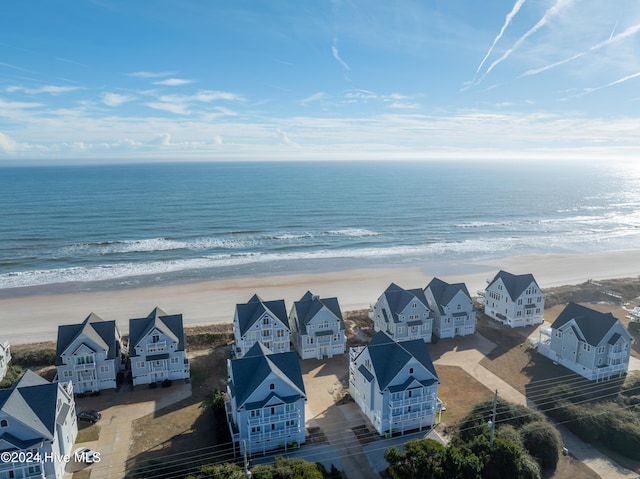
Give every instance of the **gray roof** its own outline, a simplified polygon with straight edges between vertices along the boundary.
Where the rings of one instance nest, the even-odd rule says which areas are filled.
[[[419,288],[406,290],[394,283],[392,283],[383,293],[386,299],[393,317],[394,321],[398,322],[398,314],[402,312],[407,305],[416,298],[428,308],[428,303],[425,295],[423,289]]]
[[[238,319],[238,327],[242,336],[266,313],[278,320],[288,329],[290,329],[284,300],[263,301],[256,293],[250,300],[246,303],[236,305],[236,315]]]
[[[271,374],[275,374],[289,384],[291,388],[287,395],[278,394],[278,390],[272,391],[268,390],[267,400],[273,392],[282,399],[288,398],[286,402],[290,402],[293,398],[298,399],[306,396],[302,375],[297,353],[293,351],[273,354],[269,349],[260,342],[256,342],[242,358],[230,361],[232,383],[229,384],[238,408],[243,407],[251,395],[265,380]]]
[[[450,284],[437,278],[433,278],[431,282],[427,285],[426,290],[430,290],[433,297],[436,303],[436,306],[441,313],[445,313],[445,308],[460,290],[471,300],[470,295],[466,286],[464,283],[460,283]]]
[[[380,331],[374,337],[366,347],[369,352],[373,369],[378,382],[379,389],[382,391],[387,388],[400,371],[409,361],[413,357],[432,375],[435,380],[438,380],[438,376],[429,354],[426,344],[421,339],[397,342],[384,332]]]
[[[506,288],[511,300],[515,301],[533,282],[539,287],[535,279],[532,274],[515,275],[502,270],[501,269],[487,287],[489,287],[499,279],[501,279]]]
[[[599,345],[611,329],[619,320],[610,313],[603,313],[579,304],[571,302],[563,310],[551,326],[554,329],[560,329],[567,323],[574,320],[581,333],[578,337],[582,336],[585,342],[593,346]],[[628,339],[631,338],[627,333]]]
[[[63,353],[67,352],[68,347],[80,336],[83,335],[93,343],[102,349],[107,351],[107,359],[113,359],[119,354],[120,350],[118,344],[120,336],[115,321],[105,321],[96,314],[92,313],[81,323],[70,325],[62,325],[58,327],[55,365],[59,366],[63,364],[61,357]],[[90,349],[94,350],[94,348],[87,344]]]
[[[30,370],[27,370],[21,379],[9,389],[0,390],[0,411],[10,417],[15,419],[32,430],[35,436],[41,439],[53,440],[55,434],[57,397],[59,387],[58,383],[50,383]],[[13,444],[17,445],[14,441],[8,440]],[[29,442],[34,438],[27,438]],[[68,411],[61,411],[61,414]]]
[[[129,353],[130,357],[137,357],[135,347],[141,342],[155,329],[157,329],[175,341],[177,344],[175,351],[184,351],[186,344],[182,314],[167,315],[164,311],[157,307],[145,318],[130,319],[129,324]]]
[[[339,330],[345,330],[344,321],[337,298],[320,298],[307,291],[303,297],[298,301],[294,302],[293,308],[295,309],[297,321],[298,330],[301,335],[307,335],[307,326],[312,319],[324,308],[328,309],[337,319],[339,323]]]

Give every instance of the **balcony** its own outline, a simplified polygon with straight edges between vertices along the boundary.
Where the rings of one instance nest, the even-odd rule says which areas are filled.
[[[629,353],[628,351],[609,351],[607,357],[611,360],[621,360],[626,359]]]
[[[292,411],[290,412],[286,412],[281,414],[265,415],[260,416],[251,418],[252,417],[247,418],[247,423],[249,427],[253,426],[269,424],[273,423],[282,422],[288,420],[300,420],[300,415],[298,411]]]
[[[409,406],[419,404],[424,404],[426,405],[436,400],[435,393],[430,395],[422,395],[394,400],[391,399],[389,402],[389,408],[396,408],[405,406]]]
[[[297,435],[300,431],[300,426],[293,426],[291,427],[287,427],[283,429],[260,432],[249,433],[248,441],[264,441],[273,439],[277,439],[286,438],[292,435]]]
[[[419,411],[417,411],[391,416],[390,419],[392,423],[397,423],[409,421],[413,421],[426,418],[434,414],[435,414],[435,407],[430,409],[426,409]]]

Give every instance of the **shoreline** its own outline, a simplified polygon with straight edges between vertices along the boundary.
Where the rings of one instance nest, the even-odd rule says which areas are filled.
[[[92,312],[106,320],[115,320],[122,334],[127,334],[129,318],[145,317],[156,305],[169,314],[183,314],[184,326],[193,326],[232,322],[236,304],[247,302],[254,293],[266,300],[284,299],[288,310],[308,290],[323,297],[337,297],[342,311],[370,308],[392,281],[405,288],[423,288],[435,277],[453,283],[464,282],[473,297],[501,269],[517,274],[532,273],[542,288],[583,283],[591,278],[597,280],[640,276],[640,249],[581,254],[544,254],[508,257],[492,260],[443,264],[366,268],[315,273],[286,273],[270,275],[242,276],[173,284],[91,292],[65,292],[63,287],[56,287],[53,294],[47,288],[7,297],[5,289],[0,300],[3,328],[0,339],[16,345],[56,339],[58,325],[80,323]]]

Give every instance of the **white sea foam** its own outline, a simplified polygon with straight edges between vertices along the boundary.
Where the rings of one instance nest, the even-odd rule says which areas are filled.
[[[329,234],[334,235],[354,237],[359,237],[376,236],[380,234],[380,233],[371,230],[360,228],[345,228],[347,229],[334,230],[328,231]]]

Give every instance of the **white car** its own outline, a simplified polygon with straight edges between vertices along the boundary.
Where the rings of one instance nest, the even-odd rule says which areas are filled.
[[[77,462],[81,462],[89,464],[100,461],[100,454],[92,449],[85,447],[77,449],[74,453],[74,460]]]

